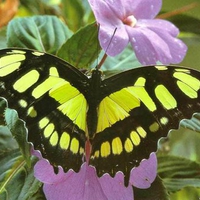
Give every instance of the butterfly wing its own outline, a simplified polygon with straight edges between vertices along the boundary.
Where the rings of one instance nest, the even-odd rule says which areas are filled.
[[[47,158],[54,167],[61,165],[65,171],[72,169],[78,171],[83,161],[86,137],[86,113],[88,105],[84,95],[87,92],[88,78],[83,74],[72,66],[62,60],[50,55],[34,51],[21,49],[8,49],[0,51],[0,96],[7,98],[10,107],[16,109],[20,118],[24,120],[28,129],[28,141],[32,142],[35,148],[41,151],[43,157]]]
[[[184,68],[172,67],[145,67],[127,71],[109,78],[101,82],[97,92],[93,91],[95,95],[90,94],[91,83],[86,76],[69,64],[53,56],[29,50],[17,49],[0,50],[0,95],[8,99],[9,106],[17,110],[21,119],[26,120],[26,125],[29,131],[28,138],[34,145],[34,147],[42,152],[43,157],[47,158],[54,167],[61,165],[65,171],[72,169],[78,172],[85,156],[84,148],[86,140],[90,137],[92,148],[90,160],[90,164],[96,167],[97,173],[100,176],[107,172],[113,177],[118,171],[122,171],[125,175],[125,183],[128,184],[129,177],[131,169],[139,164],[143,158],[148,158],[149,154],[157,149],[157,143],[160,138],[166,136],[170,129],[177,128],[181,119],[186,118],[190,118],[194,112],[200,111],[199,95],[200,81],[200,73],[196,71]],[[100,102],[97,108],[97,125],[96,132],[88,137],[86,121],[87,121],[88,102],[94,102],[90,97],[95,97]],[[91,130],[95,129],[92,122],[87,122],[89,126],[93,126]],[[95,115],[96,113],[95,108],[93,108]]]
[[[98,117],[97,130],[92,141],[92,148],[90,164],[96,167],[98,176],[108,173],[113,177],[119,171],[123,172],[125,176],[125,183],[128,184],[131,169],[139,164],[142,159],[149,157],[150,153],[157,151],[157,145],[159,138],[167,136],[170,129],[177,129],[180,121],[184,118],[190,118],[194,112],[200,112],[200,72],[194,70],[172,66],[151,66],[134,69],[124,72],[104,80],[101,87],[103,94],[98,109]]]

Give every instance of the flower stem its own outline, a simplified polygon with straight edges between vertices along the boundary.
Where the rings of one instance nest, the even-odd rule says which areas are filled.
[[[170,17],[175,16],[179,14],[181,14],[198,6],[200,6],[200,4],[196,2],[192,3],[188,5],[182,7],[173,11],[172,11],[158,15],[157,18],[161,19],[165,19]]]

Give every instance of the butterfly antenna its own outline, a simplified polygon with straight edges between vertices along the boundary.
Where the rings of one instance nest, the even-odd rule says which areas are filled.
[[[107,57],[107,53],[108,49],[110,46],[114,36],[116,32],[117,28],[116,27],[111,38],[108,45],[102,58],[100,62],[97,66],[97,67],[95,68],[100,69],[103,64],[105,61]]]

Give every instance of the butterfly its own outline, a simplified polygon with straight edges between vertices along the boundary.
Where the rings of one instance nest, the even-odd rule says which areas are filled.
[[[162,137],[166,137],[169,130],[178,128],[180,120],[191,117],[193,113],[200,111],[200,72],[187,68],[175,66],[149,66],[132,69],[112,76],[108,78],[103,79],[102,72],[97,68],[93,69],[89,75],[86,75],[68,63],[54,56],[49,54],[26,49],[4,49],[0,51],[0,95],[8,100],[9,106],[17,111],[21,119],[25,120],[28,131],[28,141],[34,145],[34,148],[40,150],[44,158],[48,159],[52,166],[56,169],[61,165],[66,173],[70,168],[77,172],[80,170],[82,163],[88,160],[88,163],[96,168],[96,172],[99,177],[106,173],[110,174],[113,178],[118,171],[123,171],[126,186],[128,183],[131,169],[139,164],[142,159],[149,157],[150,153],[157,151],[157,142]]]

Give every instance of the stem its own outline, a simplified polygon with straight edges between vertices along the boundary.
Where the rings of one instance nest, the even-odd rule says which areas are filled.
[[[158,15],[157,18],[161,19],[165,19],[176,15],[181,14],[196,7],[200,5],[199,3],[195,2],[193,3],[192,3],[188,5],[182,7],[173,11],[168,12],[163,14]]]

